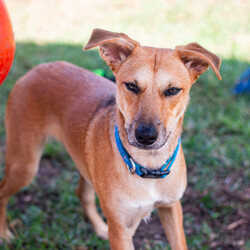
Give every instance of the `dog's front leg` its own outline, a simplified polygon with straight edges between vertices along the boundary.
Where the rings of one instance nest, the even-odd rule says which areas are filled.
[[[134,248],[132,239],[133,235],[134,232],[129,229],[128,229],[117,223],[113,221],[112,222],[108,221],[109,231],[109,237],[110,245],[112,250],[133,250]]]
[[[107,220],[108,228],[108,234],[110,245],[112,250],[134,250],[133,241],[133,236],[139,224],[142,217],[137,214],[135,208],[129,209],[129,207],[124,207],[124,204],[117,202],[115,204],[110,202],[102,202],[105,200],[100,199],[101,206],[104,214]],[[116,198],[118,199],[115,199],[116,201],[120,198]]]
[[[182,207],[180,201],[178,201],[168,206],[159,207],[158,210],[159,216],[163,227],[170,245],[172,250],[182,250],[187,249],[186,241],[184,232],[183,223],[183,218]]]

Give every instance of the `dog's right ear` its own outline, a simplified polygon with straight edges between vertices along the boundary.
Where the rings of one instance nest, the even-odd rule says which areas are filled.
[[[117,71],[123,62],[131,55],[134,48],[140,45],[138,42],[133,40],[126,35],[122,33],[116,33],[100,29],[94,29],[93,31],[90,39],[83,49],[86,50],[90,49],[97,46],[100,46],[100,54],[104,61],[110,66],[113,71]]]

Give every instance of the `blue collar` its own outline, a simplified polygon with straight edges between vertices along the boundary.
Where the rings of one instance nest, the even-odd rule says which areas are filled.
[[[134,161],[128,153],[124,147],[121,141],[118,130],[117,125],[115,128],[115,138],[117,146],[118,149],[131,174],[135,173],[139,176],[143,178],[149,178],[153,179],[162,178],[166,177],[170,172],[170,169],[174,162],[176,158],[180,145],[181,140],[179,137],[178,144],[175,149],[173,154],[160,169],[156,170],[150,170],[141,166]]]

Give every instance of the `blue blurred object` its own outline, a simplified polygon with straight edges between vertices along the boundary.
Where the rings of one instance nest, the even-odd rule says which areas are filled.
[[[250,67],[248,68],[247,69],[247,70],[243,72],[238,81],[236,85],[232,91],[233,94],[237,94],[250,93]]]

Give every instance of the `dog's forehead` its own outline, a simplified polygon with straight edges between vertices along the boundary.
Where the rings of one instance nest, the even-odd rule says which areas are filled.
[[[175,80],[175,76],[170,73],[170,72],[163,68],[163,69],[160,68],[155,71],[148,65],[144,65],[136,70],[133,75],[134,80],[136,80],[141,85],[145,85],[151,82],[155,82],[159,87],[163,87],[170,82],[173,82],[171,81]]]
[[[133,56],[125,62],[120,71],[119,74],[122,78],[127,77],[132,79],[127,79],[131,81],[137,80],[136,81],[141,84],[147,84],[151,82],[155,82],[159,87],[165,87],[169,83],[175,81],[184,81],[188,76],[188,72],[184,65],[178,57],[174,50],[170,49],[163,49],[148,47],[140,47],[133,52]]]

